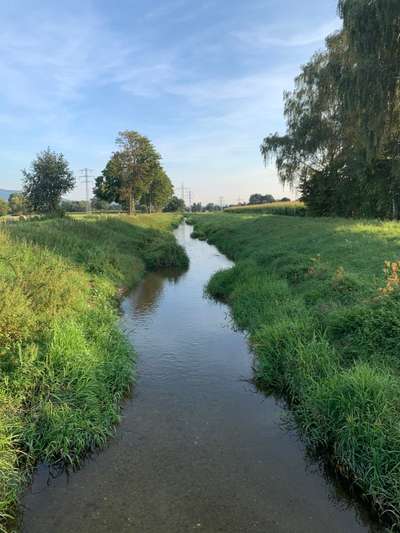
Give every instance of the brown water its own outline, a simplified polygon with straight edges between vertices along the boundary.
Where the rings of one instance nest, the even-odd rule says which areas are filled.
[[[27,533],[125,533],[187,533],[193,531],[212,533],[319,532],[353,532],[378,530],[368,520],[365,512],[322,473],[317,463],[310,461],[297,437],[282,423],[285,411],[277,401],[258,392],[250,382],[252,358],[244,335],[232,328],[228,308],[204,297],[202,289],[214,271],[232,264],[214,248],[203,242],[190,239],[190,227],[183,225],[175,232],[179,242],[184,245],[191,260],[190,271],[179,277],[150,273],[133,294],[124,301],[122,324],[138,353],[138,381],[132,398],[124,407],[123,420],[108,448],[88,461],[80,471],[55,477],[43,466],[38,470],[32,487],[24,499],[23,531]]]

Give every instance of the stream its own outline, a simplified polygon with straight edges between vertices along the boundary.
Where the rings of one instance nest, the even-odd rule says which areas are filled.
[[[211,533],[320,532],[346,532],[379,531],[362,505],[356,501],[333,479],[326,475],[318,462],[309,458],[302,443],[287,423],[288,412],[279,401],[258,391],[251,382],[253,357],[244,334],[233,327],[228,308],[204,296],[204,286],[214,272],[232,265],[214,246],[190,238],[191,228],[183,223],[174,234],[186,249],[191,261],[189,270],[181,275],[171,272],[148,274],[137,288],[122,304],[122,327],[134,345],[138,355],[138,378],[131,398],[124,405],[122,421],[108,447],[86,461],[79,471],[56,476],[45,465],[37,469],[32,486],[23,499],[23,533],[188,533],[194,531]]]

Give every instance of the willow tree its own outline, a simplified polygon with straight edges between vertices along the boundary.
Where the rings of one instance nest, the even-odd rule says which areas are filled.
[[[339,85],[346,111],[357,128],[357,135],[364,148],[368,162],[374,162],[378,165],[384,162],[389,163],[390,170],[387,177],[387,191],[391,194],[393,205],[393,217],[398,219],[400,195],[400,146],[399,142],[400,124],[400,0],[339,0],[339,12],[343,20],[343,30],[346,35],[348,43],[347,61],[351,68]]]
[[[343,58],[346,46],[342,34],[338,33],[327,39],[327,50],[314,55],[309,63],[302,67],[302,71],[295,81],[295,89],[291,92],[286,92],[284,112],[288,128],[285,135],[273,134],[266,137],[260,147],[265,163],[271,158],[275,160],[279,176],[283,184],[288,184],[292,187],[299,186],[302,192],[313,205],[317,214],[330,214],[330,204],[336,204],[332,201],[333,189],[337,186],[339,173],[345,162],[344,153],[349,145],[345,142],[346,133],[343,129],[342,108],[339,98],[337,78],[344,65]]]
[[[343,30],[327,38],[326,50],[313,56],[296,79],[294,91],[285,94],[285,116],[288,128],[284,135],[274,134],[265,138],[260,150],[265,160],[275,158],[281,182],[300,186],[304,199],[317,214],[366,215],[398,218],[400,199],[400,0],[339,0],[339,12],[343,19]]]

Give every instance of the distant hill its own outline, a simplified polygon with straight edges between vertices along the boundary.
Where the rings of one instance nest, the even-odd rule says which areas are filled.
[[[4,200],[8,201],[9,195],[17,192],[21,192],[20,191],[12,190],[0,189],[0,198],[2,198]]]

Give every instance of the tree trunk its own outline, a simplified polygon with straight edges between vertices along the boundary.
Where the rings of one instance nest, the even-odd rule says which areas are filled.
[[[394,192],[392,199],[392,214],[393,220],[398,220],[399,218],[398,199],[397,195]]]
[[[134,193],[131,191],[129,194],[129,215],[136,214],[135,207],[135,202]]]

